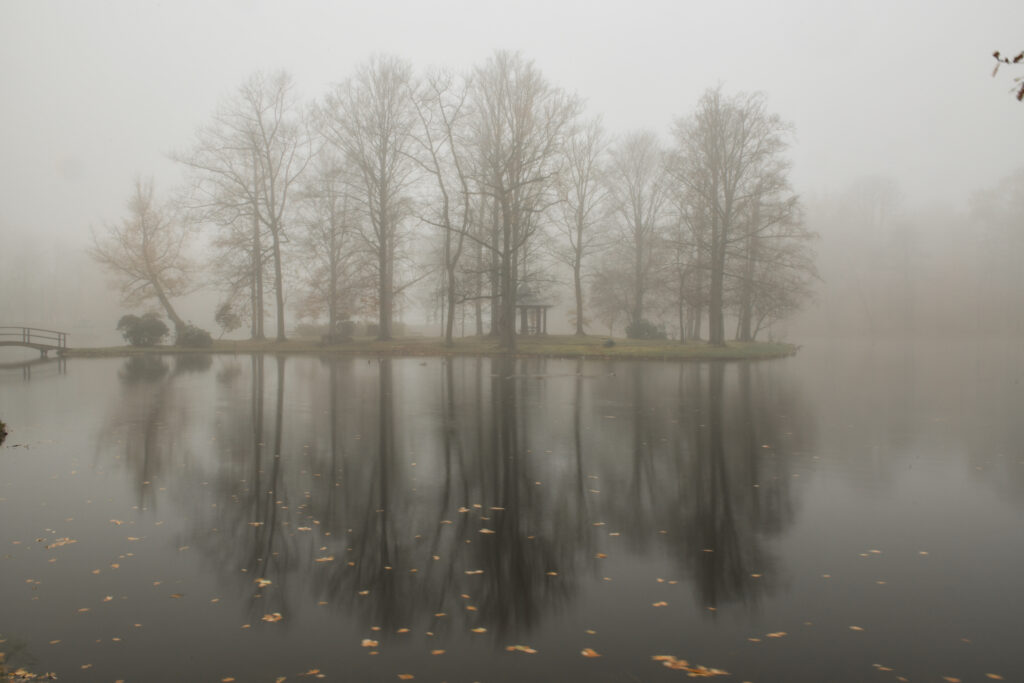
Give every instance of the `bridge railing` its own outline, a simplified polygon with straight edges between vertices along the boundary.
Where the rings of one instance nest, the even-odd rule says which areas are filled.
[[[53,330],[27,327],[10,327],[0,326],[0,341],[19,341],[26,344],[40,344],[52,346],[59,349],[66,349],[67,333]]]

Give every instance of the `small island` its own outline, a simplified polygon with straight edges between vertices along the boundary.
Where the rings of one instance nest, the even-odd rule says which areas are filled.
[[[320,339],[296,337],[283,342],[268,340],[216,340],[209,346],[195,348],[166,345],[142,346],[119,346],[95,348],[67,348],[64,357],[113,357],[153,353],[208,353],[227,354],[260,353],[316,355],[420,356],[491,356],[506,355],[495,337],[456,337],[451,345],[446,345],[442,338],[419,336],[400,338],[388,341],[356,337],[350,341],[334,344],[324,344]],[[780,342],[729,342],[720,347],[702,341],[682,342],[666,340],[612,339],[600,336],[554,335],[531,335],[518,337],[516,350],[511,355],[518,357],[700,361],[723,360],[754,360],[780,358],[794,355],[799,346]]]

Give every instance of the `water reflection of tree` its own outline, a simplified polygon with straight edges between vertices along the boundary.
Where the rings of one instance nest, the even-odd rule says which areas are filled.
[[[140,509],[152,507],[155,501],[153,481],[168,470],[179,443],[179,436],[187,423],[187,414],[178,403],[173,388],[176,375],[161,356],[142,355],[129,357],[118,371],[122,392],[102,428],[97,442],[99,453],[120,452],[117,457],[131,473],[137,496],[137,504]]]
[[[202,548],[211,565],[247,597],[253,615],[288,610],[312,599],[390,633],[405,627],[443,633],[482,626],[503,642],[519,637],[571,598],[581,578],[580,560],[599,568],[595,552],[613,528],[637,557],[646,557],[662,544],[694,586],[704,607],[753,602],[772,585],[770,538],[789,526],[795,506],[788,463],[808,431],[799,421],[799,396],[756,365],[681,365],[676,376],[663,364],[619,364],[613,376],[581,361],[559,376],[563,361],[448,359],[432,374],[413,361],[336,358],[319,361],[275,359],[276,380],[266,377],[264,356],[251,357],[247,384],[240,369],[218,374],[216,409],[209,413],[215,438],[203,466],[185,470],[176,485],[193,521],[191,545]],[[164,406],[156,411],[188,411],[168,402],[175,375],[125,366],[122,403]],[[132,421],[136,440],[146,441],[146,421]],[[252,584],[258,577],[274,582],[263,589]],[[299,378],[286,393],[286,375]]]

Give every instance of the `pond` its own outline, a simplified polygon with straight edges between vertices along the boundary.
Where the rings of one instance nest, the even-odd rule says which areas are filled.
[[[8,671],[54,672],[59,680],[86,681],[676,681],[697,673],[737,681],[1024,680],[1020,568],[1024,563],[1024,351],[1009,342],[808,344],[796,357],[755,363],[678,363],[536,359],[179,356],[79,359],[0,369],[0,416],[12,432],[0,450],[0,643]]]

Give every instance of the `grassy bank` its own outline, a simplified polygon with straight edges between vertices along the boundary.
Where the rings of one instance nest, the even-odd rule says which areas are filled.
[[[67,349],[65,357],[114,357],[147,353],[273,353],[327,355],[413,356],[501,355],[497,340],[489,337],[475,337],[457,338],[453,346],[447,348],[441,339],[430,337],[410,337],[386,342],[369,339],[356,339],[348,343],[326,346],[318,340],[295,338],[285,342],[240,340],[217,340],[212,347],[201,349],[185,349],[171,346],[139,347],[119,346],[115,347]],[[592,336],[549,335],[518,338],[516,356],[611,359],[618,358],[660,360],[737,360],[778,358],[795,354],[797,347],[791,344],[764,342],[729,342],[725,347],[715,347],[699,341],[682,344],[672,341],[659,341],[616,339],[613,346],[605,346],[605,337]]]

